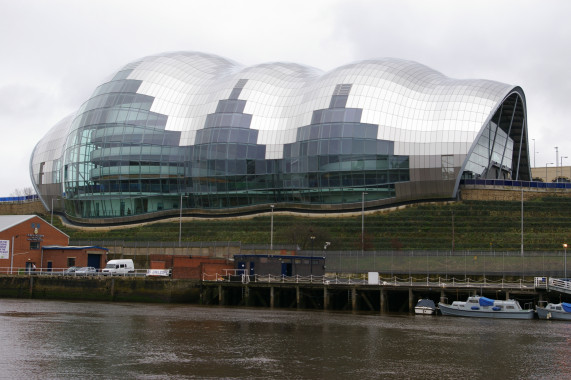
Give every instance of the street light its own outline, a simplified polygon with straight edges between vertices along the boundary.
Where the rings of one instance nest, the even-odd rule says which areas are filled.
[[[557,146],[555,147],[556,153],[556,158],[555,163],[556,167],[555,176],[557,179],[557,183],[558,181],[558,172],[557,165],[559,161],[558,151],[558,147]]]
[[[563,160],[564,158],[568,158],[568,156],[563,156],[560,158],[561,162],[560,166],[561,170],[560,177],[563,177]],[[557,178],[559,179],[559,177]],[[557,181],[559,182],[559,180]]]
[[[535,143],[535,139],[532,139],[534,143],[534,149],[533,147],[534,151],[534,161],[533,166],[536,167],[535,154],[536,154]]]
[[[50,224],[53,225],[53,210],[54,208],[53,203],[55,199],[60,200],[62,199],[58,197],[53,197],[51,200],[51,217]]]
[[[182,205],[183,195],[181,192],[180,201],[180,205],[179,210],[180,208],[179,217],[179,248],[181,245],[182,225]],[[189,196],[184,196],[187,197]]]
[[[523,186],[521,186],[521,255],[523,258],[524,254],[524,203]]]
[[[567,278],[567,270],[566,257],[567,243],[563,243],[564,251],[564,276],[566,280]]]
[[[271,209],[271,235],[270,250],[273,251],[273,225],[274,205],[270,205]]]
[[[366,194],[369,194],[366,192],[362,192],[362,237],[361,246],[362,256],[364,252],[364,199]]]
[[[549,165],[554,163],[546,163],[546,176],[545,180],[546,184],[548,182],[547,167]]]

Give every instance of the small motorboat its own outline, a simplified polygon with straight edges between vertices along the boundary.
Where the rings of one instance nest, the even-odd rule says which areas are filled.
[[[436,313],[437,308],[434,302],[430,299],[419,299],[415,307],[415,314],[428,315],[432,315]]]
[[[539,319],[556,320],[566,320],[571,321],[571,303],[562,302],[557,304],[549,303],[544,307],[538,306],[536,307],[536,311],[538,315]]]
[[[534,319],[534,309],[522,309],[518,301],[510,299],[505,301],[501,300],[494,300],[489,298],[478,296],[471,296],[465,301],[454,301],[451,305],[443,303],[439,303],[439,309],[442,315],[449,316],[477,317],[490,318],[517,319]]]

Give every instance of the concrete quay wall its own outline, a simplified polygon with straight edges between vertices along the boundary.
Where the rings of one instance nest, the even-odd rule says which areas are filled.
[[[22,298],[45,299],[107,301],[169,303],[198,303],[200,295],[200,282],[195,280],[173,280],[166,278],[107,277],[81,278],[66,276],[48,276],[6,275],[0,277],[0,298]]]

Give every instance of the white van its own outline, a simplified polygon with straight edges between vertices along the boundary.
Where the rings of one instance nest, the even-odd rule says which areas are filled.
[[[115,275],[113,274],[121,275],[125,275],[131,273],[135,273],[134,263],[132,259],[117,259],[108,261],[106,267],[102,271],[102,275]]]

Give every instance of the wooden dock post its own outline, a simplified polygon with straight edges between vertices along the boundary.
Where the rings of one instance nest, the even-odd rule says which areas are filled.
[[[357,310],[357,294],[356,287],[353,287],[351,291],[351,300],[352,310],[355,311]]]
[[[386,312],[388,311],[387,296],[386,291],[385,289],[381,289],[380,292],[380,312],[381,314]]]
[[[412,288],[409,288],[408,290],[409,308],[409,312],[413,312],[414,310],[414,301],[413,297],[414,297],[413,293]]]

